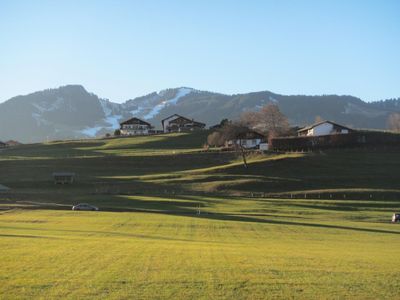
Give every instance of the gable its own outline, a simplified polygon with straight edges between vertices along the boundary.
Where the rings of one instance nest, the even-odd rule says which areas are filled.
[[[345,126],[329,121],[322,121],[303,128],[297,131],[300,133],[302,132],[306,132],[312,129],[328,128],[329,127],[336,130],[341,129],[343,129],[351,131],[352,129],[349,128]]]
[[[120,124],[121,126],[124,125],[144,125],[151,126],[151,124],[139,119],[134,117],[135,118],[128,119],[130,120],[125,121]]]

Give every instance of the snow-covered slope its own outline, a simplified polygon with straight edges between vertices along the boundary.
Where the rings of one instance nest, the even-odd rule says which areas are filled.
[[[86,136],[91,137],[95,137],[99,135],[105,131],[109,132],[113,132],[114,130],[119,128],[119,125],[123,117],[121,113],[121,107],[119,104],[113,103],[106,99],[99,99],[100,104],[104,115],[104,117],[96,122],[93,126],[88,126],[83,129],[77,131]]]
[[[93,137],[103,135],[107,132],[112,132],[119,127],[120,122],[132,117],[137,117],[146,120],[151,120],[159,115],[162,110],[167,107],[175,106],[180,99],[190,94],[194,89],[182,87],[181,88],[165,90],[142,97],[130,100],[123,104],[117,104],[105,99],[99,99],[99,102],[103,111],[104,117],[92,125],[79,130],[80,134],[90,137]]]
[[[166,98],[160,101],[160,103],[156,105],[152,108],[150,106],[150,111],[142,117],[144,118],[142,119],[148,120],[153,118],[157,116],[163,108],[168,107],[166,106],[176,105],[180,98],[186,96],[192,92],[192,89],[188,88],[180,88],[176,91],[176,95],[172,98],[170,99]],[[163,92],[158,93],[162,99],[163,98],[162,96]]]

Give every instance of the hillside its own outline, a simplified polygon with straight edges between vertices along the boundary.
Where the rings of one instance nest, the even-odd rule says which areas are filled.
[[[111,133],[118,127],[120,122],[133,116],[141,118],[150,122],[157,128],[161,128],[161,120],[171,114],[178,113],[206,123],[209,126],[219,123],[223,118],[235,119],[244,111],[255,110],[268,103],[272,102],[277,104],[293,125],[305,125],[313,122],[317,116],[356,128],[371,128],[384,129],[387,125],[387,118],[391,113],[400,111],[400,100],[396,99],[367,103],[357,98],[349,96],[326,95],[322,96],[288,96],[276,94],[267,91],[234,95],[226,95],[217,93],[202,91],[184,87],[165,90],[129,100],[121,104],[111,102],[86,91],[81,85],[70,85],[55,89],[51,89],[13,98],[0,104],[0,140],[7,140],[12,139],[24,142],[33,142],[50,140],[93,137]]]
[[[397,150],[340,150],[311,154],[304,153],[251,155],[247,171],[234,153],[213,151],[204,152],[202,146],[208,131],[194,133],[111,139],[99,139],[26,145],[0,151],[0,183],[11,190],[0,191],[0,248],[2,275],[0,279],[0,293],[8,298],[79,298],[92,299],[107,298],[246,299],[280,298],[285,299],[338,299],[397,298],[400,277],[396,263],[398,256],[400,228],[388,222],[393,212],[399,210],[400,157]],[[56,171],[73,171],[78,175],[73,185],[54,185],[51,174]],[[71,212],[71,205],[85,202],[99,206],[100,212]]]
[[[56,203],[70,205],[79,199],[94,202],[105,208],[136,208],[134,202],[126,207],[120,195],[168,195],[172,194],[249,196],[252,192],[261,193],[276,197],[292,195],[304,198],[304,194],[314,197],[345,199],[344,197],[380,199],[400,196],[398,184],[400,177],[397,171],[400,167],[400,159],[397,149],[371,150],[332,150],[319,154],[305,154],[299,153],[255,155],[249,157],[250,166],[248,170],[244,169],[240,160],[235,153],[214,151],[204,152],[202,146],[209,132],[207,131],[190,134],[173,134],[143,137],[89,140],[26,145],[0,151],[0,183],[11,188],[8,198],[14,204],[24,200],[35,201],[39,194],[40,202],[54,203],[54,193],[58,194]],[[69,171],[77,173],[79,177],[76,184],[66,187],[53,185],[51,174],[58,171]],[[109,194],[117,196],[105,196]]]

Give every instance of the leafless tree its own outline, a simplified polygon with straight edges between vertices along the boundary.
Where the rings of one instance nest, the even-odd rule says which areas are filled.
[[[400,113],[394,113],[389,116],[387,121],[388,127],[391,130],[398,132],[400,132]]]
[[[221,128],[214,132],[209,135],[207,140],[209,145],[214,146],[220,146],[224,145],[228,141],[233,140],[233,141],[237,140],[238,136],[240,136],[246,133],[250,130],[246,125],[239,121],[231,122],[227,123]],[[246,156],[247,155],[246,150],[242,145],[239,139],[239,143],[234,143],[233,147],[236,152],[240,153],[244,164],[245,168],[249,168],[248,167]]]
[[[287,117],[280,111],[278,106],[274,104],[268,104],[259,111],[255,112],[246,112],[241,115],[241,122],[246,125],[255,130],[263,133],[268,135],[269,139],[274,137],[279,136],[286,134],[289,130],[289,123]]]
[[[273,104],[268,104],[259,111],[255,112],[246,112],[242,114],[239,121],[231,122],[226,122],[221,128],[209,135],[207,140],[209,145],[216,146],[220,146],[230,140],[236,141],[233,146],[237,152],[241,154],[245,168],[249,168],[246,159],[247,152],[245,148],[238,137],[246,135],[250,131],[255,131],[265,135],[270,139],[274,137],[283,135],[289,132],[289,123],[286,117],[280,111],[277,105]]]
[[[214,131],[208,136],[207,140],[207,144],[211,146],[218,147],[223,146],[225,141],[224,142],[223,137],[220,131]]]

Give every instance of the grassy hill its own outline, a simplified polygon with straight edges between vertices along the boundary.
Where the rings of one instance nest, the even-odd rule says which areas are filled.
[[[198,132],[193,134],[176,134],[144,137],[58,142],[22,146],[0,152],[0,183],[11,189],[0,193],[0,252],[1,258],[0,293],[5,299],[26,298],[141,298],[216,298],[237,299],[286,298],[369,299],[397,297],[400,275],[397,263],[400,227],[388,222],[393,211],[399,211],[400,154],[392,149],[329,151],[323,153],[251,154],[249,168],[245,170],[235,153],[202,150],[208,132]],[[72,185],[54,185],[51,174],[56,171],[76,172],[78,180]],[[101,212],[73,212],[70,205],[85,202],[100,206]]]

